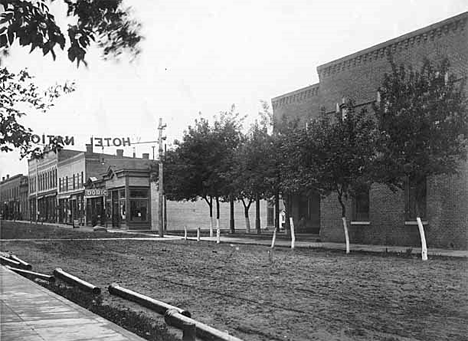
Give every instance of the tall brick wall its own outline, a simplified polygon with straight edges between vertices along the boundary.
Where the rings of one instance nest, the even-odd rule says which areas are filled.
[[[440,176],[431,178],[428,182],[427,208],[429,225],[427,229],[427,233],[428,245],[444,247],[468,249],[468,162],[460,162],[459,174],[451,176]]]
[[[382,81],[385,73],[391,70],[389,60],[390,54],[397,65],[403,64],[418,69],[426,57],[433,61],[439,61],[447,56],[451,65],[451,71],[458,78],[468,77],[468,12],[344,57],[317,67],[320,83],[272,99],[274,118],[279,121],[282,117],[307,119],[319,115],[320,108],[324,107],[326,112],[334,112],[337,103],[341,103],[343,98],[354,99],[357,105],[369,104],[376,99],[376,92]],[[462,162],[459,176],[428,178],[427,201],[428,223],[425,227],[429,247],[468,248],[468,166]],[[394,193],[384,186],[373,184],[370,193],[369,224],[349,224],[350,239],[352,243],[361,243],[416,246],[420,245],[418,227],[412,222],[405,222],[405,199],[402,191]],[[341,216],[341,210],[335,194],[321,201],[321,227],[320,232],[322,240],[344,242],[344,237]],[[351,217],[351,206],[348,202],[348,221]]]

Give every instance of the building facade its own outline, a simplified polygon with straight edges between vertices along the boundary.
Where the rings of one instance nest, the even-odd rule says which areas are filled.
[[[57,171],[58,155],[54,152],[48,152],[41,158],[39,158],[28,160],[28,166],[29,202],[30,220],[48,222],[55,222],[57,215]]]
[[[27,197],[28,193],[28,184],[27,177],[21,174],[19,174],[11,177],[8,175],[2,178],[0,185],[0,214],[3,219],[20,220],[29,218],[28,199]]]
[[[317,67],[319,83],[273,98],[272,103],[275,121],[279,122],[284,118],[288,120],[295,119],[308,120],[318,116],[321,111],[332,114],[344,99],[353,99],[357,106],[370,106],[376,99],[377,90],[381,84],[385,73],[391,71],[390,56],[397,65],[403,64],[418,69],[426,58],[436,62],[448,57],[451,72],[460,80],[468,76],[468,11],[456,16],[341,58]],[[374,183],[366,196],[348,201],[348,209],[350,222],[350,243],[358,243],[419,246],[420,242],[418,228],[414,219],[414,189],[410,186],[404,190],[394,193],[385,186]],[[428,247],[468,248],[468,164],[461,161],[458,175],[427,178],[424,219]],[[339,203],[333,195],[325,199],[311,192],[309,196],[294,197],[292,215],[303,231],[319,233],[323,241],[343,242],[344,238]]]

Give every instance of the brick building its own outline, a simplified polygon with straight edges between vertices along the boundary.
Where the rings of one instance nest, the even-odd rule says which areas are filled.
[[[28,196],[28,187],[27,177],[21,174],[19,174],[11,177],[8,175],[2,178],[0,185],[0,214],[3,219],[28,219],[29,215],[27,194]]]
[[[28,160],[29,209],[31,220],[39,221],[56,222],[57,182],[57,171],[58,155],[53,152],[48,152],[41,158]]]
[[[468,76],[468,11],[456,16],[346,56],[317,67],[319,83],[273,98],[272,103],[275,120],[298,118],[304,120],[316,117],[322,109],[333,114],[336,106],[342,103],[343,98],[354,99],[357,106],[369,106],[376,98],[376,92],[382,81],[384,73],[391,71],[388,58],[390,54],[397,65],[402,64],[419,68],[426,57],[435,62],[447,57],[451,65],[451,71],[459,80]],[[411,188],[393,194],[385,185],[373,184],[366,199],[349,200],[350,237],[351,243],[359,243],[420,246],[420,241],[417,225],[413,219]],[[460,163],[460,175],[448,177],[436,177],[427,179],[426,188],[426,207],[424,221],[428,246],[439,247],[468,248],[468,163]],[[306,197],[294,197],[292,217],[301,222],[303,231],[319,232],[323,241],[344,242],[344,237],[338,200],[333,196],[323,198],[312,194]]]
[[[122,228],[128,227],[126,216],[126,207],[134,207],[136,203],[124,200],[134,194],[133,189],[149,189],[149,174],[150,164],[155,161],[149,161],[149,154],[143,154],[142,158],[123,156],[123,149],[118,149],[116,155],[100,153],[93,151],[92,145],[87,145],[87,150],[83,152],[79,151],[66,151],[70,154],[63,158],[59,158],[63,151],[59,151],[58,172],[58,222],[76,225],[94,225],[99,224]],[[145,173],[146,181],[142,184],[133,180],[135,172]],[[113,183],[113,174],[118,174],[123,181],[117,184]],[[144,215],[145,228],[149,228],[150,221],[148,217]],[[122,202],[122,207],[117,208],[118,205],[112,205],[113,201]],[[145,198],[149,202],[149,192]],[[131,216],[133,222],[136,218]]]

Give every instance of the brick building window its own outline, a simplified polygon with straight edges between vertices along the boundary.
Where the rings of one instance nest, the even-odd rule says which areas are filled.
[[[66,176],[65,181],[65,191],[68,191],[69,190],[68,183],[68,176]]]
[[[415,220],[417,216],[416,198],[419,197],[419,215],[421,219],[426,218],[426,210],[427,182],[425,178],[418,183],[413,179],[408,179],[405,184],[405,188],[404,192],[405,198],[405,210],[406,220],[409,221]]]
[[[369,221],[369,206],[370,201],[369,196],[369,187],[365,187],[360,190],[352,199],[352,220],[355,221],[365,222]]]

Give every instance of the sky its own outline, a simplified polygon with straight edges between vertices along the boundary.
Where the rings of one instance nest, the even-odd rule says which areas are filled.
[[[468,10],[468,0],[385,0],[375,1],[353,0],[254,0],[200,0],[196,1],[162,0],[128,0],[123,2],[132,6],[133,14],[142,24],[142,33],[145,38],[141,45],[142,53],[133,61],[126,59],[103,61],[95,48],[87,54],[88,67],[78,67],[67,59],[66,52],[58,52],[56,61],[38,51],[29,54],[29,48],[21,48],[15,43],[4,63],[12,72],[27,68],[41,87],[75,80],[76,91],[59,98],[52,109],[45,113],[30,112],[23,122],[37,134],[74,136],[75,145],[69,149],[84,150],[91,137],[129,138],[141,142],[157,140],[159,118],[167,125],[164,133],[168,145],[181,138],[185,129],[201,114],[204,118],[211,118],[235,104],[238,112],[247,116],[245,127],[256,119],[261,107],[260,102],[318,82],[317,66],[464,12]],[[0,154],[0,177],[21,173],[27,175],[27,161],[19,159],[19,152],[5,153]],[[154,144],[139,144],[125,148],[125,155],[149,153],[152,158]],[[51,8],[62,26],[67,24],[62,1],[55,1]],[[115,153],[115,147],[106,147],[98,152]]]

